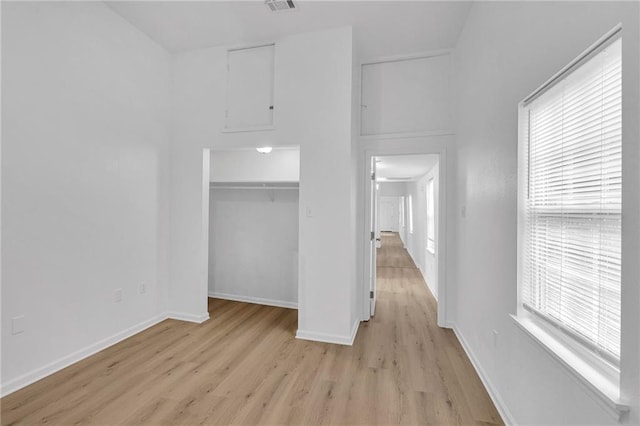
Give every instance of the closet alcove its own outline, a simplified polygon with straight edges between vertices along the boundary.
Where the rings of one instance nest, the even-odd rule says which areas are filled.
[[[298,308],[298,228],[299,206],[299,148],[274,148],[269,154],[262,154],[253,149],[239,150],[211,150],[209,230],[209,263],[208,286],[209,297],[291,308]]]

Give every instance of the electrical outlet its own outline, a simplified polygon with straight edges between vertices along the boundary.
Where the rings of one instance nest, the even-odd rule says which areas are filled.
[[[493,346],[496,347],[497,347],[498,343],[498,335],[499,335],[498,331],[494,329],[493,332]]]
[[[140,294],[145,294],[147,291],[146,282],[145,284],[144,282],[140,284],[140,286],[139,290]]]
[[[116,302],[117,303],[122,301],[122,288],[119,288],[114,291],[114,302]]]
[[[24,332],[25,330],[25,317],[23,316],[12,317],[12,335],[20,334]]]

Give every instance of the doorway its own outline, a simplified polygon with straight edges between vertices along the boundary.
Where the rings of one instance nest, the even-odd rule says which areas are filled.
[[[296,309],[298,304],[299,166],[299,147],[266,149],[211,150],[209,181],[208,282],[208,298],[221,299]]]
[[[401,196],[388,196],[380,195],[379,206],[379,215],[378,217],[379,227],[382,232],[399,232],[400,222],[400,202]]]
[[[378,265],[378,253],[386,253],[384,244],[394,245],[394,250],[399,243],[420,272],[427,287],[438,303],[438,324],[442,327],[445,323],[444,287],[445,283],[440,271],[444,269],[445,227],[444,207],[445,202],[444,191],[444,151],[431,154],[394,154],[367,152],[367,163],[371,167],[367,171],[369,191],[365,191],[366,212],[367,246],[365,261],[366,280],[368,284],[366,297],[368,301],[369,308],[365,315],[365,320],[375,315],[377,295],[377,268],[384,265]]]

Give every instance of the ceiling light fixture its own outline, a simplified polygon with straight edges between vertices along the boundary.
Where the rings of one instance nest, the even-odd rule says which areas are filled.
[[[272,151],[272,147],[266,146],[267,147],[262,147],[256,148],[256,151],[262,154],[267,154],[271,152]]]

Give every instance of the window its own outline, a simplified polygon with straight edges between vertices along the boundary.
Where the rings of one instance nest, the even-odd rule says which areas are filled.
[[[619,374],[621,315],[621,243],[622,127],[621,38],[616,30],[520,105],[520,125],[519,252],[520,317],[527,317],[575,352],[584,361],[595,361]]]
[[[413,225],[413,216],[412,201],[412,197],[410,194],[408,197],[408,207],[407,205],[408,211],[409,231],[410,234],[413,234],[414,230]]]
[[[273,127],[273,91],[274,69],[274,45],[263,46],[230,50],[228,52],[227,83],[227,103],[225,125],[225,131],[259,130]]]
[[[432,178],[428,180],[426,188],[427,224],[427,250],[432,253],[435,253],[435,208],[434,185],[434,179]]]

